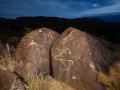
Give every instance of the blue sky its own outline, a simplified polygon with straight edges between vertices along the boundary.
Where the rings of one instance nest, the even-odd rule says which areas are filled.
[[[106,13],[110,14],[111,13],[119,13],[120,11],[120,0],[0,0],[0,17],[10,18],[14,18],[24,16],[48,16],[63,17],[68,18],[77,17],[81,17],[92,16]]]

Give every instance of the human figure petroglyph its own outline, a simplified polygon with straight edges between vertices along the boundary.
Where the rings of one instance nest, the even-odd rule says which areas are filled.
[[[63,58],[63,54],[67,54],[66,53],[69,54],[71,54],[70,50],[65,47],[64,49],[60,50],[60,48],[55,49],[58,51],[57,55],[54,56],[54,58],[56,61],[60,61],[59,74],[59,78],[61,81],[61,77],[64,71],[65,73],[66,71],[66,75],[65,76],[67,80],[66,79],[65,84],[68,83],[72,82],[70,80],[70,70],[73,65],[73,61],[72,60],[68,60],[67,58],[67,60]],[[68,52],[68,53],[67,53],[67,52]]]
[[[41,73],[45,73],[43,70],[43,65],[45,62],[46,64],[48,60],[44,57],[44,54],[46,54],[46,52],[44,48],[42,47],[45,47],[41,44],[42,45],[36,44],[35,47],[36,48],[32,47],[33,48],[36,50],[36,52],[32,53],[32,56],[31,54],[32,60],[31,58],[33,65],[34,63],[35,68],[41,70]],[[37,69],[36,71],[36,75],[38,73]]]
[[[43,45],[38,45],[36,46],[40,48],[36,48],[37,50],[36,51],[38,52],[33,53],[33,57],[40,59],[39,60],[37,63],[41,64],[40,65],[45,62],[47,62],[47,59],[43,58],[42,57],[43,54],[46,54],[46,52],[44,48],[43,49]]]
[[[22,65],[23,64],[21,61],[21,55],[22,57],[25,53],[24,51],[23,53],[24,49],[28,50],[32,48],[34,48],[36,49],[36,52],[32,53],[31,56],[33,58],[28,58],[26,54],[26,56],[24,56],[27,61],[30,61],[35,65],[36,69],[39,64],[40,67],[42,71],[42,64],[47,62],[48,60],[45,58],[41,56],[47,53],[46,52],[44,48],[43,49],[43,45],[40,45],[36,43],[34,44],[33,42],[33,44],[29,45],[29,47],[25,48],[20,47],[18,48],[23,50],[21,50],[22,52],[20,54],[17,59],[19,59],[19,65]],[[35,46],[30,47],[31,45],[35,44],[34,45]],[[35,48],[35,47],[36,47],[37,48]],[[36,60],[37,59],[39,60]],[[22,64],[21,64],[21,63],[22,63]]]

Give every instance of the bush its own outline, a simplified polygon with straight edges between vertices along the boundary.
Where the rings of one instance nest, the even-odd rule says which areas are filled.
[[[25,35],[29,33],[30,31],[31,33],[31,29],[25,27],[25,30],[23,31],[23,35]]]

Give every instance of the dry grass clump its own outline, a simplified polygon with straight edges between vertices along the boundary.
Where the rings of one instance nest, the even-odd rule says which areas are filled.
[[[118,73],[112,66],[110,69],[110,74],[108,75],[103,74],[105,73],[99,72],[98,77],[98,81],[103,84],[108,88],[111,90],[120,90],[120,73]],[[120,64],[119,63],[119,65],[120,65]],[[119,68],[120,70],[120,67]]]
[[[5,70],[7,70],[14,71],[15,65],[15,60],[11,57],[1,57],[0,60],[0,69]]]
[[[75,89],[58,81],[57,81],[50,76],[46,76],[40,75],[38,76],[36,76],[34,77],[28,81],[28,86],[26,86],[27,90],[75,90]]]
[[[98,81],[106,86],[108,90],[120,90],[120,49],[116,49],[114,53],[118,59],[116,63],[115,62],[114,66],[111,66],[109,71],[109,75],[107,75],[101,72],[98,73]]]

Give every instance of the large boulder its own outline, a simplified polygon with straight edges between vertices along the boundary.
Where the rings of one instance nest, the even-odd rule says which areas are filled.
[[[35,75],[33,74],[38,74],[42,73],[44,75],[49,75],[50,73],[51,68],[50,63],[50,49],[51,45],[56,39],[57,38],[59,37],[59,34],[56,32],[46,28],[42,28],[34,30],[22,38],[20,42],[17,47],[16,51],[15,56],[17,63],[16,70],[15,70],[17,74],[18,74],[25,78],[28,77]]]
[[[68,84],[74,87],[78,90],[104,90],[104,87],[100,84],[98,83],[97,79],[97,75],[99,71],[102,71],[107,72],[107,71],[109,67],[115,60],[115,59],[111,52],[107,49],[95,38],[90,35],[91,34],[86,33],[74,28],[68,28],[68,29],[64,31],[62,35],[54,42],[51,48],[52,61],[52,65],[53,69],[54,78],[64,83],[65,85]]]

